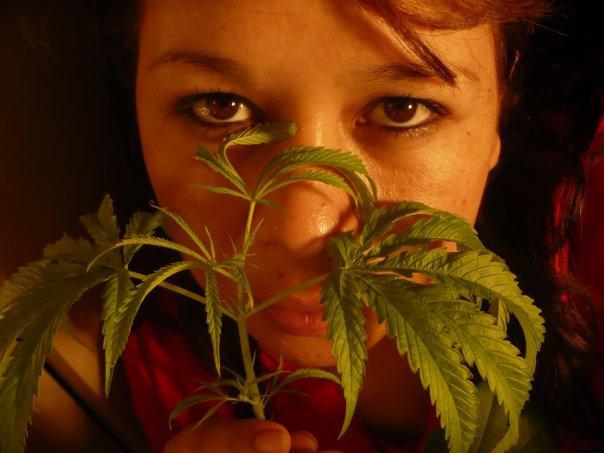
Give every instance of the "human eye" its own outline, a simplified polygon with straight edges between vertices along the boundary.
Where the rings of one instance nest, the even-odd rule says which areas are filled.
[[[388,133],[399,135],[405,134],[410,135],[424,131],[434,122],[447,114],[446,110],[441,104],[428,100],[422,100],[410,97],[405,96],[401,97],[386,97],[379,99],[371,104],[359,121],[361,124],[378,126],[381,129]]]
[[[251,103],[244,98],[234,93],[230,93],[217,91],[211,91],[207,92],[201,92],[178,99],[176,103],[176,109],[177,113],[183,114],[197,125],[205,129],[218,132],[230,132],[250,126],[254,121],[256,115],[255,108]]]

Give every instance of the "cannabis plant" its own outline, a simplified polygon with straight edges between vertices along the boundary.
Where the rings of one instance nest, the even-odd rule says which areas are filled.
[[[290,146],[267,163],[254,187],[248,187],[227,156],[231,148],[286,140],[297,132],[292,123],[262,124],[230,136],[214,151],[201,146],[194,157],[224,178],[224,186],[198,188],[243,199],[249,204],[244,237],[229,257],[217,257],[210,231],[194,231],[177,212],[154,205],[154,212],[135,212],[121,233],[108,195],[104,198],[97,212],[79,218],[92,239],[64,237],[44,249],[43,258],[22,267],[5,282],[0,290],[0,442],[3,452],[22,452],[44,363],[51,350],[54,335],[64,322],[71,307],[87,290],[103,284],[102,330],[105,359],[105,391],[109,393],[114,368],[125,347],[138,309],[157,286],[204,304],[218,381],[204,383],[205,393],[194,394],[177,404],[172,419],[193,404],[210,401],[215,404],[200,422],[211,416],[224,403],[244,402],[252,406],[255,416],[263,420],[268,400],[298,378],[311,377],[331,379],[341,385],[347,406],[340,435],[344,434],[351,421],[363,381],[367,352],[362,305],[374,310],[401,355],[428,391],[451,452],[468,451],[484,423],[479,396],[486,392],[505,415],[505,428],[492,450],[505,451],[518,442],[521,411],[528,399],[537,356],[544,338],[544,322],[532,299],[521,292],[514,276],[501,258],[485,248],[473,228],[462,218],[412,201],[389,206],[377,206],[377,189],[360,159],[348,152],[320,147]],[[348,231],[327,241],[334,270],[302,283],[257,304],[245,272],[250,250],[261,223],[254,214],[257,204],[283,209],[268,196],[283,187],[301,181],[316,181],[342,189],[351,197],[361,226],[358,232]],[[339,377],[322,369],[305,368],[287,374],[282,370],[256,377],[245,320],[301,289],[321,283],[323,288],[321,301]],[[230,378],[225,379],[220,354],[222,317],[232,318],[238,328],[244,376],[229,370]],[[129,268],[133,258],[143,245],[173,250],[187,258],[164,266],[147,276]],[[172,275],[201,268],[205,275],[204,294],[198,294],[167,282]],[[193,242],[191,248],[154,234],[167,218],[174,220]],[[517,321],[525,338],[523,354],[507,337],[506,329],[512,315]],[[233,282],[237,289],[235,300],[224,300],[216,281],[219,275]],[[393,228],[403,219],[412,225],[401,234],[392,234]],[[455,242],[457,251],[434,246],[442,241]],[[429,283],[418,283],[414,275],[423,275]]]

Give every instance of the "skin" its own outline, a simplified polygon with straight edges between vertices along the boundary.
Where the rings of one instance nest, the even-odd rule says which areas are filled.
[[[417,77],[417,72],[396,80],[369,81],[355,74],[385,64],[400,63],[417,68],[424,64],[397,43],[392,34],[348,1],[344,10],[338,2],[323,0],[252,1],[152,0],[145,2],[140,31],[136,97],[139,127],[146,166],[159,203],[180,213],[199,233],[208,226],[220,256],[231,254],[232,242],[241,243],[247,212],[246,202],[191,187],[187,184],[223,185],[225,181],[191,157],[200,143],[215,150],[220,140],[235,131],[265,121],[294,121],[300,129],[288,142],[232,149],[231,162],[251,187],[268,160],[289,145],[322,146],[347,150],[361,157],[377,185],[381,204],[413,199],[475,221],[489,172],[497,163],[500,148],[498,132],[499,94],[495,44],[490,25],[459,31],[417,30],[422,38],[457,75],[455,86],[448,85],[436,75]],[[273,208],[258,206],[256,219],[265,218],[251,251],[254,265],[247,270],[257,302],[331,269],[325,245],[331,236],[360,227],[347,194],[322,183],[306,182],[288,186],[270,197],[286,209],[286,215]],[[417,378],[399,358],[390,341],[382,341],[386,328],[367,312],[368,347],[367,378],[359,399],[358,414],[374,430],[402,438],[421,431],[429,402]],[[262,347],[299,366],[333,367],[330,342],[326,338],[293,336],[282,330],[263,312],[249,319],[248,330]],[[175,108],[178,99],[219,88],[222,93],[237,93],[255,111],[239,122],[208,129],[200,118]],[[425,100],[425,106],[439,106],[434,113],[420,106],[411,122],[393,125],[383,113],[381,99],[394,96]],[[196,52],[209,53],[238,61],[247,67],[250,78],[210,69],[189,58]],[[319,306],[320,284],[295,294],[306,308]],[[189,239],[173,224],[168,229],[174,240],[191,245]],[[218,282],[225,299],[234,291],[225,281]],[[390,134],[386,127],[398,127],[401,134]],[[419,120],[415,128],[402,128]],[[202,275],[194,275],[203,286]]]

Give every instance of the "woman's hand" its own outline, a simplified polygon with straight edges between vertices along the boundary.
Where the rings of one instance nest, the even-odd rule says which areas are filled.
[[[285,427],[275,422],[255,419],[234,419],[228,420],[210,419],[198,428],[193,430],[194,424],[190,425],[174,436],[165,446],[164,453],[184,453],[188,452],[203,453],[218,453],[222,452],[245,453],[264,453],[317,452],[318,444],[313,435],[305,431],[297,431],[290,434]]]

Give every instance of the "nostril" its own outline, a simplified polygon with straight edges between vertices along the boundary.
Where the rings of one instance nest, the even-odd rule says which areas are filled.
[[[338,224],[336,228],[336,235],[348,231],[352,231],[357,234],[360,230],[360,224],[359,220],[354,212],[350,209],[341,213],[340,218]]]

